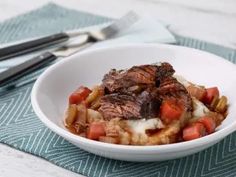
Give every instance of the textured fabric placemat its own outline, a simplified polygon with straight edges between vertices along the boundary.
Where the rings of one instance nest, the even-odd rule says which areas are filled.
[[[33,111],[30,101],[30,94],[33,83],[29,83],[24,86],[14,89],[6,94],[0,96],[0,142],[7,144],[12,147],[35,155],[43,158],[57,165],[72,171],[88,176],[92,176],[96,177],[103,176],[115,177],[120,176],[146,176],[150,177],[165,176],[198,177],[225,176],[236,176],[236,133],[229,135],[219,143],[199,153],[179,159],[161,162],[143,163],[138,163],[119,161],[108,159],[91,154],[76,147],[44,126],[38,119]],[[97,16],[60,7],[54,4],[48,5],[24,15],[17,17],[0,24],[0,43],[6,43],[12,41],[61,31],[62,30],[78,28],[105,22],[109,20],[108,18]],[[211,52],[221,56],[235,63],[236,61],[236,51],[231,49],[208,43],[176,35],[178,44]]]

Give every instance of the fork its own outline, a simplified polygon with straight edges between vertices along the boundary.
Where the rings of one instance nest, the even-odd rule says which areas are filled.
[[[110,25],[104,28],[88,32],[74,31],[63,32],[36,39],[17,44],[2,48],[0,48],[0,61],[3,60],[10,59],[8,58],[14,57],[28,53],[41,49],[57,44],[59,44],[67,41],[71,38],[78,37],[76,36],[83,35],[87,35],[88,37],[87,41],[85,42],[93,42],[100,41],[104,40],[113,36],[118,32],[130,26],[138,20],[138,15],[132,11],[131,11]]]
[[[53,50],[53,51],[49,52],[45,52],[33,58],[8,69],[0,73],[0,87],[7,85],[12,82],[33,71],[52,61],[53,61],[59,57],[66,57],[75,53],[81,50],[82,47],[87,46],[84,44],[89,44],[88,46],[95,42],[104,40],[108,39],[112,37],[119,32],[129,27],[133,24],[138,20],[138,16],[135,12],[130,12],[110,25],[106,27],[99,30],[96,30],[88,32],[72,32],[67,34],[71,36],[69,37],[74,37],[80,35],[85,35],[87,36],[84,40],[79,43],[75,44],[68,44]]]

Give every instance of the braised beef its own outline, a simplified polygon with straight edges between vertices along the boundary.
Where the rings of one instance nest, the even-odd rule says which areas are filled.
[[[179,102],[183,104],[187,111],[192,111],[192,101],[191,97],[186,88],[173,77],[168,77],[164,79],[163,79],[159,87],[155,89],[155,93],[158,97],[162,99],[162,100],[169,99],[173,98],[178,100]]]
[[[122,94],[116,93],[103,96],[100,101],[101,105],[98,111],[101,113],[106,120],[109,120],[113,118],[132,119],[150,118],[157,117],[159,112],[160,103],[161,103],[159,99],[153,98],[151,96],[148,92],[144,91],[139,96],[124,94]]]
[[[141,111],[141,106],[139,102],[137,102],[135,97],[131,95],[127,95],[116,93],[112,94],[111,94],[103,96],[100,101],[101,106],[100,107],[98,110],[103,115],[104,119],[109,120],[113,118],[131,119],[140,118],[141,118],[140,109]]]
[[[136,85],[150,85],[155,86],[157,82],[158,82],[163,78],[173,75],[174,71],[173,67],[168,63],[162,63],[159,65],[148,65],[134,66],[131,68],[125,71],[122,70],[120,71],[113,69],[107,74],[104,76],[103,80],[103,84],[104,86],[110,93],[117,92],[121,89],[127,88]]]
[[[105,94],[100,101],[101,105],[98,111],[101,112],[105,119],[109,120],[113,118],[131,119],[152,118],[159,116],[159,109],[161,104],[163,100],[168,99],[174,99],[181,103],[184,107],[186,111],[192,111],[192,104],[191,97],[188,93],[185,87],[180,83],[172,76],[175,71],[172,66],[168,63],[162,63],[159,65],[147,65],[135,66],[127,70],[122,70],[118,71],[113,69],[109,73],[104,76],[103,82],[103,86],[105,90]]]
[[[173,75],[175,71],[172,66],[173,65],[168,64],[170,63],[164,62],[162,63],[160,64],[162,65],[158,65],[157,68],[156,77],[156,81],[162,81],[164,79],[169,77]]]

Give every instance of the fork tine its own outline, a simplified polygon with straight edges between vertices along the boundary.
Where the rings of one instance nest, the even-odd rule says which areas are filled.
[[[134,23],[138,21],[139,17],[135,12],[131,11],[129,12],[119,19],[115,21],[110,25],[106,27],[101,30],[101,34],[102,32],[104,36],[106,38],[108,38],[114,35],[120,31],[125,29],[129,27],[134,24]]]
[[[83,32],[79,31],[72,31],[66,33],[71,37],[74,37],[80,35],[88,35],[95,41],[101,41],[109,38],[113,36],[119,32],[129,27],[138,21],[139,17],[135,12],[131,11],[129,12],[119,19],[115,20],[112,24],[108,25],[108,26],[98,30],[94,30],[87,32],[88,31]]]

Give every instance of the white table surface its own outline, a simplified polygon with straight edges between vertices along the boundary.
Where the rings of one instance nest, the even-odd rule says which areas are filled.
[[[165,22],[170,25],[169,29],[179,34],[192,37],[211,42],[226,46],[231,47],[236,49],[236,0],[152,0],[75,0],[52,0],[54,2],[67,7],[90,12],[111,17],[119,17],[131,9],[140,14],[148,14]],[[39,177],[65,177],[63,176],[77,177],[81,176],[52,164],[42,159],[11,148],[0,143],[0,177],[30,177],[34,176]],[[33,1],[31,0],[0,0],[0,21],[10,18],[38,7],[50,1],[48,0]]]

